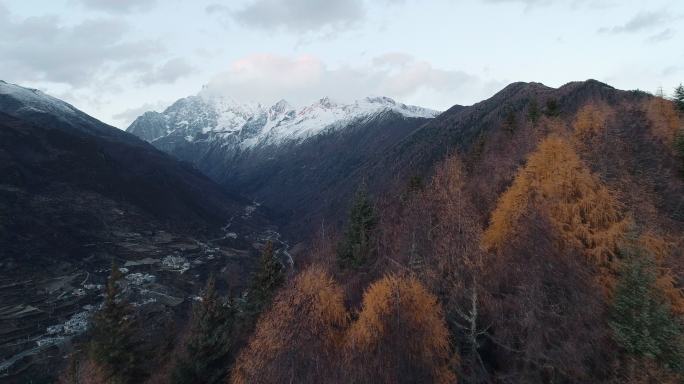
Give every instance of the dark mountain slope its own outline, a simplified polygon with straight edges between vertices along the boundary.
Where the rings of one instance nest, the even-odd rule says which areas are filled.
[[[398,103],[388,98],[368,98],[348,105],[335,103],[326,98],[299,110],[294,110],[282,101],[267,110],[251,115],[244,111],[249,108],[233,104],[214,106],[212,100],[193,97],[180,100],[162,113],[147,113],[136,120],[128,130],[151,142],[154,146],[192,164],[228,190],[254,199],[277,213],[281,223],[285,224],[291,234],[307,235],[312,225],[318,226],[321,220],[331,217],[347,206],[345,198],[363,182],[363,174],[356,173],[370,158],[389,149],[434,116],[437,112]],[[360,175],[356,178],[347,180],[350,174]]]
[[[452,108],[417,130],[386,152],[376,156],[355,175],[350,175],[347,180],[357,179],[363,175],[377,194],[389,193],[394,195],[404,187],[411,176],[417,175],[428,178],[435,164],[449,154],[457,154],[463,162],[469,175],[468,185],[485,226],[497,199],[511,183],[515,174],[541,140],[550,135],[559,135],[573,143],[583,160],[619,197],[641,228],[652,228],[666,238],[673,236],[674,243],[684,228],[684,183],[682,162],[673,149],[676,134],[683,131],[671,102],[641,92],[619,90],[594,80],[573,82],[556,89],[533,83],[514,83],[492,98],[469,107]],[[587,119],[599,122],[595,128],[599,133],[586,139],[580,131],[578,120]],[[537,116],[533,113],[536,104]],[[681,266],[681,261],[672,262]]]
[[[3,251],[8,255],[27,256],[25,246],[36,247],[45,239],[45,248],[54,251],[60,250],[59,244],[69,244],[78,233],[96,231],[101,224],[99,199],[117,203],[167,227],[180,230],[215,230],[241,207],[236,200],[232,200],[204,176],[152,148],[130,145],[58,128],[43,128],[0,113],[0,172],[2,176],[3,235],[11,237]],[[52,208],[65,211],[68,216],[70,209],[79,210],[83,221],[73,222],[77,217],[53,216]],[[37,196],[43,196],[42,204],[53,199],[54,204],[33,205]],[[52,237],[60,243],[55,244]]]
[[[113,260],[127,268],[125,295],[151,319],[143,328],[151,333],[181,311],[173,310],[201,287],[210,270],[236,288],[245,282],[256,251],[252,245],[262,243],[264,238],[278,236],[259,211],[254,213],[249,201],[231,195],[198,171],[129,134],[95,120],[65,103],[36,91],[0,82],[0,381],[28,382],[50,378],[62,362],[58,348],[68,347],[70,339],[84,331],[87,317],[100,302],[101,289]]]
[[[551,117],[570,118],[586,103],[600,100],[614,105],[629,100],[642,98],[642,94],[626,91],[621,91],[594,80],[570,83],[556,89],[538,83],[513,83],[489,99],[467,107],[455,106],[441,114],[406,137],[383,153],[377,153],[355,174],[348,176],[348,181],[365,177],[372,192],[385,193],[389,188],[403,188],[412,176],[427,177],[435,164],[451,153],[460,153],[470,171],[482,175],[482,181],[493,183],[495,187],[489,187],[481,190],[491,192],[491,196],[478,196],[487,200],[479,203],[488,206],[507,184],[514,170],[524,161],[525,157],[536,145],[536,140],[542,137],[547,125],[537,123],[542,119]],[[483,164],[492,162],[495,156],[503,161],[496,164]],[[491,152],[492,156],[484,159],[482,154],[486,151]],[[496,179],[505,172],[500,181]],[[501,168],[507,169],[502,174]]]
[[[13,95],[0,93],[0,112],[4,112],[1,148],[5,161],[2,166],[9,177],[4,183],[16,183],[18,187],[42,188],[55,183],[65,183],[75,188],[89,190],[116,200],[123,200],[170,224],[193,227],[199,223],[220,225],[246,202],[235,196],[229,196],[210,180],[189,165],[181,163],[134,136],[102,123],[76,110],[71,114],[48,108],[22,106],[22,99]],[[37,99],[49,97],[41,94]]]
[[[407,118],[393,112],[388,111],[358,125],[335,131],[314,136],[301,143],[264,147],[235,154],[233,158],[223,159],[224,154],[219,149],[210,152],[197,163],[199,168],[207,171],[209,175],[230,190],[243,192],[279,212],[283,220],[298,228],[308,228],[308,223],[319,224],[319,220],[339,208],[340,196],[347,196],[364,182],[362,173],[358,178],[349,180],[348,176],[364,166],[373,155],[383,152],[430,119]]]
[[[406,178],[414,174],[424,174],[438,161],[442,159],[450,152],[470,152],[487,137],[505,129],[504,124],[509,115],[513,116],[513,124],[521,125],[528,119],[528,115],[535,104],[540,116],[544,114],[571,115],[586,102],[596,99],[601,99],[607,102],[615,103],[630,96],[630,92],[620,91],[594,80],[571,83],[557,89],[551,88],[539,83],[525,83],[521,82],[510,84],[491,98],[467,107],[455,106],[439,115],[432,121],[414,132],[392,148],[389,152],[378,155],[371,169],[367,170],[369,179],[379,178],[383,185],[385,177],[381,176],[388,173],[394,177]],[[557,107],[554,111],[550,111],[548,103]]]

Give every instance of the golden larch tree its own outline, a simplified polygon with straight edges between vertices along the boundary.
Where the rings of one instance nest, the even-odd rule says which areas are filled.
[[[231,378],[231,383],[313,383],[330,382],[330,378],[334,376],[334,367],[344,331],[348,321],[348,315],[344,306],[342,289],[324,269],[318,266],[311,266],[295,277],[291,284],[276,296],[270,309],[265,312],[259,320],[253,337],[237,359]]]
[[[651,130],[652,134],[659,139],[670,148],[674,148],[674,143],[678,133],[683,127],[680,117],[675,105],[672,101],[657,97],[651,97],[643,103],[642,108],[645,112],[650,122]]]
[[[479,243],[482,229],[469,195],[465,190],[465,175],[461,161],[457,156],[452,155],[436,167],[435,172],[424,198],[428,203],[431,211],[436,216],[430,229],[434,249],[433,254],[437,259],[434,263],[437,267],[438,276],[458,276],[458,280],[470,280],[463,276],[464,270],[479,269],[482,261]]]
[[[597,137],[606,133],[608,121],[613,117],[614,111],[611,107],[604,103],[588,103],[579,109],[572,124],[572,130],[575,138],[582,142],[591,141]]]
[[[570,145],[559,136],[551,136],[542,141],[537,149],[529,158],[526,164],[517,174],[511,187],[502,194],[491,217],[490,224],[483,236],[483,244],[487,249],[494,250],[505,246],[519,228],[519,219],[534,209],[544,212],[566,246],[577,246],[593,262],[600,267],[611,269],[615,255],[629,225],[629,221],[622,212],[622,206],[608,189],[583,163]]]
[[[348,333],[346,346],[348,371],[352,376],[351,382],[400,383],[430,382],[435,383],[455,383],[455,377],[449,368],[450,358],[449,337],[442,310],[436,299],[416,278],[388,275],[371,285],[364,294],[362,308],[357,321],[352,325]]]

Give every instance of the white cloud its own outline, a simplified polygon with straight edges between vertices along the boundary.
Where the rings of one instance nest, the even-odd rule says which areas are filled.
[[[653,43],[658,43],[670,40],[675,36],[675,32],[674,30],[670,28],[666,28],[660,32],[655,34],[648,37],[647,41]]]
[[[85,7],[89,9],[112,13],[129,13],[150,10],[156,4],[156,0],[77,0]]]
[[[88,19],[72,25],[63,23],[59,17],[51,15],[45,16],[31,17],[15,22],[9,13],[0,10],[0,52],[4,53],[0,65],[0,72],[9,79],[19,79],[23,81],[43,81],[66,84],[76,87],[83,86],[115,74],[121,74],[123,68],[142,70],[145,66],[140,64],[154,59],[164,50],[156,41],[127,39],[128,25],[123,21],[109,18],[97,19]]]
[[[428,2],[413,0],[237,0],[209,0],[193,2],[150,0],[96,0],[0,1],[0,78],[66,96],[73,104],[108,122],[122,111],[154,100],[179,98],[194,93],[211,75],[223,70],[210,84],[242,99],[275,99],[283,97],[297,103],[324,97],[349,99],[373,95],[387,95],[403,101],[441,109],[455,103],[470,103],[490,96],[502,84],[489,79],[539,81],[555,86],[580,78],[613,78],[615,87],[651,89],[653,84],[679,83],[682,70],[674,65],[682,61],[680,19],[684,13],[680,0],[651,0],[647,6],[636,0],[447,0]],[[600,27],[620,33],[600,36],[594,34]],[[273,55],[245,56],[256,50]],[[661,66],[654,70],[654,57]]]
[[[605,8],[614,5],[615,0],[480,0],[486,3],[499,4],[516,3],[525,5],[527,9],[540,6],[564,5],[574,7],[586,6],[592,8]]]
[[[210,4],[206,9],[208,13],[221,15],[237,23],[249,27],[269,31],[281,31],[297,33],[332,33],[359,24],[365,16],[365,10],[363,0],[340,0],[332,1],[310,0],[255,0],[240,9],[233,9],[221,4]]]
[[[640,12],[623,24],[612,27],[606,27],[599,29],[599,33],[631,33],[640,32],[646,30],[651,30],[667,24],[674,19],[673,15],[665,10],[659,10],[661,11]]]
[[[398,52],[389,52],[376,57],[372,61],[374,65],[379,66],[389,66],[387,67],[397,66],[402,67],[409,64],[415,60],[413,56],[406,53]]]
[[[125,128],[129,126],[136,118],[149,111],[154,111],[161,112],[167,108],[172,102],[166,101],[158,101],[153,103],[145,103],[139,107],[131,108],[125,110],[121,112],[117,113],[112,116],[112,119],[120,123],[119,127]]]
[[[316,57],[307,55],[291,57],[262,54],[252,55],[233,62],[228,70],[213,78],[203,91],[204,93],[227,95],[239,100],[257,101],[268,104],[282,98],[296,104],[304,104],[325,96],[346,102],[367,96],[389,96],[402,101],[442,108],[446,108],[456,103],[472,102],[490,94],[502,83],[488,81],[459,70],[436,68],[427,61],[422,61],[403,53],[388,53],[371,59],[368,64],[352,66],[348,65],[332,68]]]
[[[522,3],[528,5],[546,4],[550,4],[553,2],[550,0],[483,0],[484,2],[489,3]]]
[[[196,69],[183,58],[174,58],[155,68],[143,74],[140,78],[140,82],[147,85],[162,83],[169,84],[173,83],[183,77],[187,76],[193,72]]]

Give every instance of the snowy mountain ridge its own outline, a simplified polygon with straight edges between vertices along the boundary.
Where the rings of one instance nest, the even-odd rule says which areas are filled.
[[[58,116],[62,116],[66,115],[72,117],[78,116],[79,112],[75,107],[59,99],[48,95],[37,89],[27,88],[23,87],[0,80],[0,95],[9,97],[20,103],[17,107],[17,112],[28,112],[32,111],[44,113],[53,113]]]
[[[269,107],[258,103],[240,103],[231,98],[200,95],[192,96],[178,100],[163,112],[147,112],[138,118],[129,126],[128,131],[150,142],[161,140],[183,140],[187,142],[220,140],[223,145],[237,146],[243,149],[264,145],[276,145],[288,142],[298,142],[323,132],[339,129],[357,122],[375,118],[386,112],[393,112],[407,118],[433,118],[440,112],[425,108],[404,104],[387,97],[368,97],[348,104],[336,102],[326,97],[304,107],[296,108],[283,99]]]
[[[55,97],[49,95],[37,89],[24,87],[0,80],[0,112],[13,116],[23,118],[34,123],[54,125],[68,126],[76,132],[96,135],[100,137],[115,138],[139,145],[143,144],[140,140],[116,128],[109,126],[90,116],[68,103]]]

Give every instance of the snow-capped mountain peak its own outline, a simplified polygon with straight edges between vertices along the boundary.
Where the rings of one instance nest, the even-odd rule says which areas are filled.
[[[384,96],[380,96],[376,97],[367,97],[359,103],[367,104],[376,108],[383,108],[392,110],[405,116],[406,117],[413,117],[432,118],[438,115],[441,112],[422,107],[400,103],[391,98]]]
[[[356,122],[380,117],[383,113],[392,112],[407,118],[433,118],[440,112],[416,106],[405,105],[387,97],[369,97],[347,104],[325,97],[297,109],[283,99],[270,106],[265,106],[258,103],[241,103],[230,97],[208,96],[204,92],[199,95],[178,100],[162,113],[146,113],[135,120],[127,130],[151,142],[164,139],[181,138],[187,141],[222,141],[224,145],[237,145],[244,150],[255,146],[276,145],[287,142],[298,142],[321,133],[341,129]]]
[[[330,98],[326,96],[327,97],[322,98],[318,101],[317,105],[319,105],[323,108],[332,108],[338,105],[336,104],[338,103],[333,102]]]
[[[282,113],[289,110],[293,109],[293,108],[286,100],[282,99],[276,103],[272,106],[269,109],[275,113]]]

